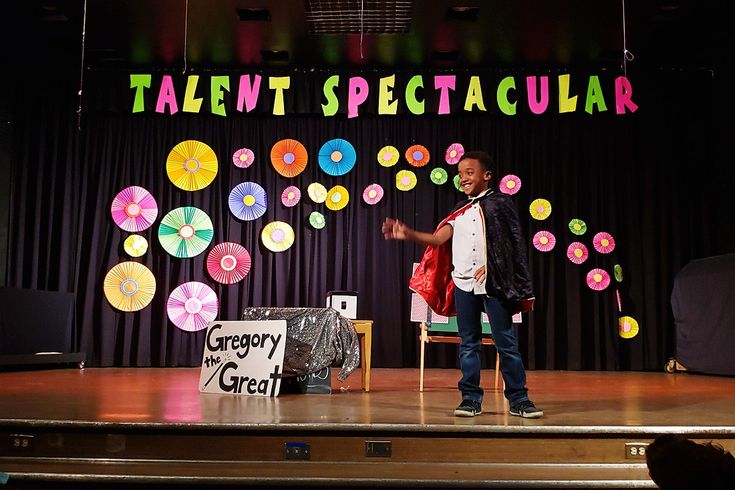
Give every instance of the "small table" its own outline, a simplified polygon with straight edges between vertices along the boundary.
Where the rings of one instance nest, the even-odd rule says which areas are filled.
[[[373,320],[351,320],[360,341],[360,347],[361,351],[360,362],[362,373],[363,390],[369,393],[370,389],[371,348],[372,338],[372,330]]]

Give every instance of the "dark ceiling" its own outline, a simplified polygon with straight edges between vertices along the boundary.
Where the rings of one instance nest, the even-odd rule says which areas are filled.
[[[36,34],[25,42],[36,43],[41,51],[51,53],[62,45],[70,57],[81,57],[83,19],[86,12],[85,65],[92,67],[177,67],[198,68],[264,66],[330,67],[334,66],[402,67],[427,66],[532,66],[541,67],[570,66],[621,67],[624,45],[636,58],[630,63],[655,68],[713,68],[728,56],[732,39],[724,2],[683,0],[392,0],[86,0],[70,0],[24,1],[18,12]]]

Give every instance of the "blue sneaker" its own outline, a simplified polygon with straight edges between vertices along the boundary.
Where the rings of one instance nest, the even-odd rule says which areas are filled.
[[[460,404],[454,411],[454,416],[463,417],[472,417],[482,414],[481,403],[476,401],[465,399]]]
[[[524,400],[522,401],[510,404],[509,414],[525,418],[538,418],[543,417],[543,411],[537,408],[532,401],[528,400]]]

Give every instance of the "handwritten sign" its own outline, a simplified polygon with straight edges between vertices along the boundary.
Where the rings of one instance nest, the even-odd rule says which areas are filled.
[[[281,320],[267,321],[217,321],[210,323],[207,330],[199,383],[200,391],[210,393],[224,393],[275,397],[279,394],[286,339],[286,320]]]

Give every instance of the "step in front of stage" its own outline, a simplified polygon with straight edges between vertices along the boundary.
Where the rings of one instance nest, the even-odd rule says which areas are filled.
[[[529,372],[529,388],[546,416],[535,420],[510,416],[501,389],[486,388],[482,415],[472,418],[453,417],[453,410],[458,401],[455,370],[428,370],[425,391],[418,391],[418,369],[374,370],[371,392],[363,391],[358,375],[334,386],[331,394],[285,395],[274,398],[199,393],[199,370],[188,368],[163,369],[76,369],[0,373],[0,481],[8,478],[4,488],[44,489],[189,488],[239,487],[276,489],[281,487],[470,488],[655,488],[645,466],[645,446],[662,433],[682,434],[698,442],[713,442],[735,453],[735,378],[656,373],[569,372]]]
[[[645,465],[645,444],[655,436],[643,428],[617,427],[598,428],[534,426],[513,428],[498,426],[333,426],[312,424],[241,427],[216,425],[112,424],[67,424],[55,426],[51,423],[5,426],[0,435],[9,443],[0,449],[0,470],[10,476],[10,484],[22,488],[44,488],[48,485],[75,487],[105,483],[131,486],[160,484],[190,486],[246,485],[251,486],[329,486],[501,488],[654,488]],[[732,439],[725,433],[718,443],[731,447]],[[657,427],[655,433],[678,429]],[[714,434],[698,434],[712,441]]]

